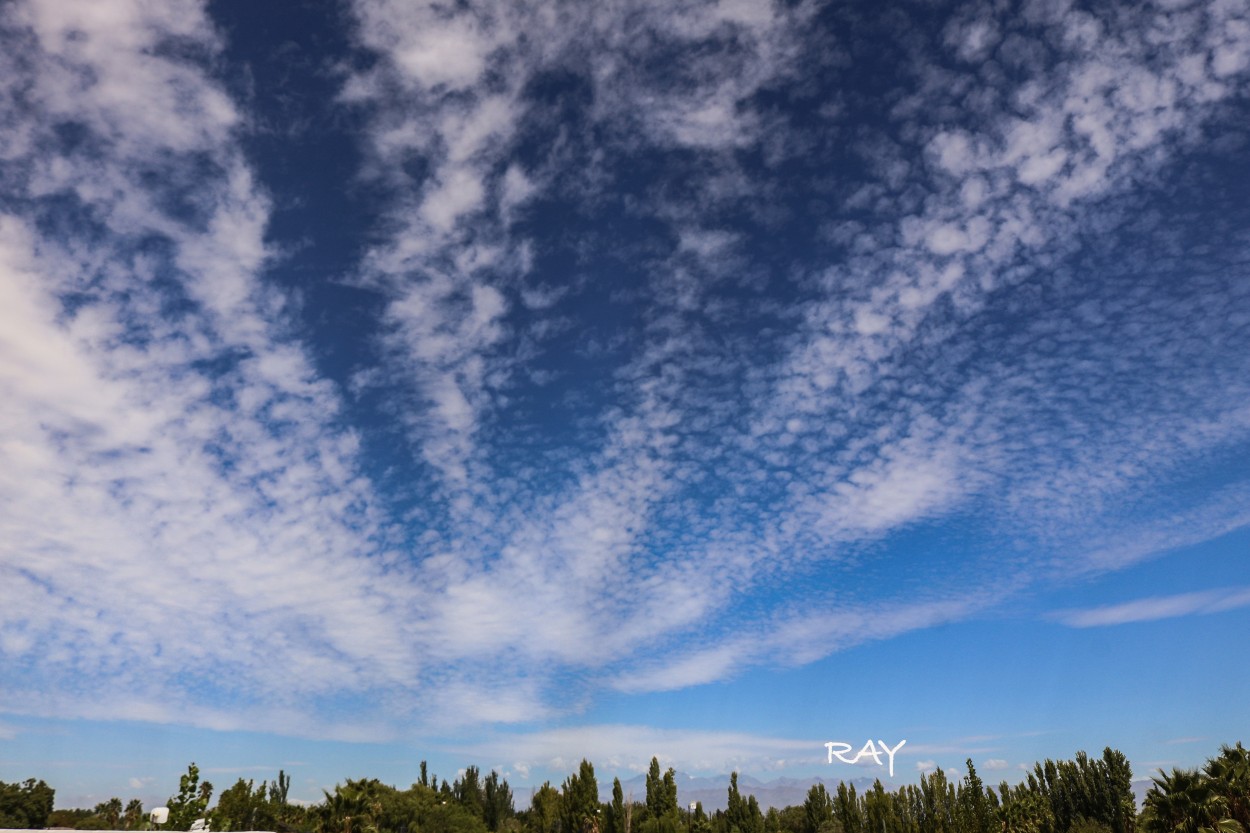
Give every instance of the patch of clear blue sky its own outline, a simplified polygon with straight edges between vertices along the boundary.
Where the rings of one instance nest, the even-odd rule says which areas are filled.
[[[971,619],[864,644],[803,667],[774,669],[675,693],[608,697],[587,717],[594,722],[634,721],[646,725],[767,733],[819,743],[835,739],[861,743],[867,738],[910,741],[898,757],[900,775],[913,776],[916,761],[936,759],[941,766],[962,766],[964,759],[1006,759],[1013,765],[1112,746],[1127,753],[1139,778],[1161,765],[1196,766],[1220,744],[1238,740],[1226,734],[1242,709],[1237,692],[1250,690],[1250,670],[1243,661],[1245,633],[1250,633],[1250,606],[1222,612],[1078,629],[1048,618],[1056,610],[1109,605],[1148,597],[1246,586],[1250,531],[1243,530],[1088,581],[1065,583],[1019,594]],[[887,619],[891,614],[890,597],[884,591],[880,608],[864,601],[864,612]],[[1185,748],[1170,741],[1197,735],[1205,741]],[[952,746],[946,753],[915,753],[920,746]],[[828,766],[805,767],[807,774],[828,775]]]

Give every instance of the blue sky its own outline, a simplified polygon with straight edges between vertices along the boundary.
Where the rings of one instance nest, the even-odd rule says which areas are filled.
[[[219,785],[291,771],[299,799],[350,776],[410,784],[423,757],[445,778],[469,763],[498,769],[523,790],[591,758],[603,778],[639,773],[653,755],[686,773],[853,777],[858,769],[825,763],[825,741],[903,740],[895,780],[971,757],[997,780],[1038,759],[1118,746],[1143,778],[1158,766],[1195,765],[1244,731],[1250,551],[1250,8],[1245,1],[877,3],[616,0],[593,4],[379,0],[272,5],[186,0],[14,0],[0,11],[0,780],[45,777],[66,806],[119,795],[163,799],[192,759]]]

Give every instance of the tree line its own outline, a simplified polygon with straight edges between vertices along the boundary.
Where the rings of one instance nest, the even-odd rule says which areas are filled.
[[[700,806],[679,806],[675,771],[651,759],[642,801],[625,794],[619,779],[613,779],[610,801],[601,802],[593,765],[586,760],[557,787],[547,781],[532,792],[529,808],[518,811],[508,782],[495,771],[485,774],[472,765],[450,783],[430,773],[423,760],[418,780],[405,790],[370,779],[346,780],[313,804],[296,804],[288,799],[290,779],[282,770],[273,781],[238,780],[211,806],[214,789],[193,762],[180,780],[178,793],[168,799],[169,817],[162,830],[188,830],[197,819],[205,819],[213,831],[270,830],[279,833],[1250,833],[1250,753],[1239,743],[1225,747],[1198,769],[1176,769],[1153,778],[1140,812],[1135,807],[1129,762],[1121,752],[1108,748],[1097,759],[1080,752],[1071,760],[1036,763],[1020,783],[986,787],[969,758],[964,776],[953,780],[940,769],[924,775],[919,782],[888,791],[879,780],[861,794],[843,781],[832,793],[822,783],[811,787],[802,805],[763,810],[754,796],[741,794],[737,773],[731,775],[726,809],[708,813]],[[19,784],[0,783],[0,827],[152,830],[140,801],[113,798],[91,809],[53,810],[54,792],[45,782],[31,779]]]

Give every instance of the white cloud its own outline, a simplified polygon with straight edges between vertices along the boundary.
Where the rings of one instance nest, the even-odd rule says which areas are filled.
[[[421,214],[431,225],[435,231],[446,233],[452,229],[459,218],[480,206],[486,190],[476,172],[460,168],[453,168],[447,172],[434,191],[427,195],[422,203]]]
[[[617,680],[615,687],[622,691],[660,691],[681,689],[725,679],[740,667],[745,658],[739,645],[722,645],[681,658],[658,669],[623,676]]]
[[[28,180],[35,201],[54,187],[75,194],[111,233],[48,236],[13,216],[0,219],[0,289],[9,321],[0,340],[5,465],[0,476],[2,560],[0,647],[12,669],[38,658],[39,683],[16,671],[1,685],[7,707],[23,713],[94,716],[237,726],[262,713],[295,732],[309,730],[308,721],[274,702],[317,692],[405,683],[420,664],[389,618],[409,590],[383,577],[365,542],[375,529],[369,484],[357,473],[355,437],[333,423],[340,404],[299,346],[287,338],[282,298],[260,281],[268,208],[229,133],[237,118],[220,89],[193,63],[155,50],[162,38],[181,37],[211,51],[219,43],[197,6],[110,4],[16,4],[8,10],[35,32],[26,75],[8,76],[43,107],[29,123],[41,131],[71,109],[103,143],[99,157],[50,157],[31,145],[26,166],[56,175]],[[188,223],[162,210],[163,188],[175,188],[195,161],[182,153],[211,157],[221,176],[195,181],[197,216]],[[237,679],[238,710],[228,715],[202,706],[222,680]],[[180,315],[162,316],[163,293],[176,284],[191,302]],[[169,242],[171,255],[164,261],[142,254],[137,240],[154,234]],[[168,176],[157,184],[142,175],[152,159],[161,159]],[[61,303],[68,291],[82,299],[72,310]]]
[[[1119,625],[1173,618],[1198,614],[1203,615],[1218,613],[1236,609],[1250,605],[1250,588],[1241,587],[1146,598],[1124,603],[1093,608],[1058,611],[1053,617],[1065,625],[1082,628]]]
[[[358,7],[364,30],[363,37],[388,48],[389,54],[408,80],[419,87],[430,88],[445,86],[455,90],[472,86],[484,71],[489,53],[493,45],[492,39],[478,20],[471,17],[440,13],[437,8],[427,5],[363,4]]]

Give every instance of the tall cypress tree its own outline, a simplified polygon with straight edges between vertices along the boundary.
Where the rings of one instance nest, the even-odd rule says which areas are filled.
[[[968,758],[966,762],[968,773],[964,780],[958,793],[958,828],[961,833],[993,833],[993,816],[992,809],[981,780],[977,774],[972,759]]]
[[[815,784],[810,788],[804,803],[804,833],[821,833],[822,827],[833,820],[833,801],[823,784]]]
[[[583,758],[577,774],[571,775],[563,784],[563,811],[562,816],[564,823],[563,833],[599,833],[600,824],[597,780],[591,763]]]

